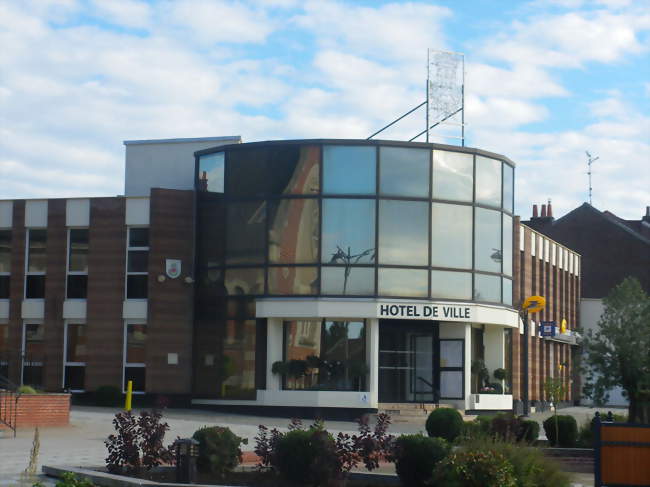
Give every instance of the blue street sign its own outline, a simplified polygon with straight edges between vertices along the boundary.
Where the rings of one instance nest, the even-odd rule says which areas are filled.
[[[541,321],[540,324],[540,332],[541,336],[546,337],[554,337],[556,334],[556,322],[554,321]]]

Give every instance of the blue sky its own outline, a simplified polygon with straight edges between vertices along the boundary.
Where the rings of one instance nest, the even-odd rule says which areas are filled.
[[[424,99],[427,47],[465,53],[467,145],[504,154],[516,162],[516,212],[529,218],[531,204],[552,199],[556,217],[587,200],[586,150],[601,158],[593,166],[594,207],[638,220],[650,203],[650,0],[575,0],[398,2],[261,0],[255,1],[184,0],[166,1],[110,0],[4,0],[0,2],[0,164],[0,199],[113,195],[123,193],[123,140],[160,138],[241,135],[245,141],[311,137],[364,138]],[[423,110],[385,133],[385,138],[407,140],[425,127]],[[433,141],[457,144],[440,130]]]

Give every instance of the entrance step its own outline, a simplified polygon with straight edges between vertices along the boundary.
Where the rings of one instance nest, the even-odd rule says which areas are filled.
[[[423,425],[431,411],[440,408],[453,408],[453,406],[445,404],[417,403],[378,403],[378,413],[385,413],[391,416],[391,421],[395,423],[417,423]],[[459,410],[465,421],[472,421],[477,416],[471,415],[465,415],[463,410]]]

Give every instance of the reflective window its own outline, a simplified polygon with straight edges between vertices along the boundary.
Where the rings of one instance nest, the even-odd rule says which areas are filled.
[[[82,324],[67,324],[66,357],[66,362],[86,362],[87,354],[87,346],[86,327]]]
[[[126,349],[126,363],[137,363],[142,364],[146,362],[146,344],[147,330],[146,325],[142,324],[127,324]]]
[[[270,267],[268,270],[268,294],[291,295],[314,295],[318,293],[318,274],[317,267],[297,267]]]
[[[258,196],[266,194],[270,191],[270,176],[268,166],[269,148],[246,148],[244,149],[234,149],[228,151],[228,161],[226,171],[226,193],[230,196]]]
[[[428,240],[429,204],[425,202],[383,200],[379,201],[379,263],[384,264],[407,265],[428,265]]]
[[[432,266],[471,269],[472,263],[472,207],[468,206],[439,203],[432,203],[432,229],[431,252]]]
[[[88,268],[87,262],[88,250],[88,229],[70,229],[70,233],[69,237],[70,241],[69,246],[69,271],[76,272],[87,272]]]
[[[429,183],[430,151],[426,149],[419,149],[395,147],[380,147],[380,195],[397,196],[429,197]]]
[[[127,275],[127,299],[146,299],[148,296],[148,275],[146,274]]]
[[[128,253],[128,264],[127,268],[128,272],[148,272],[148,258],[149,252],[146,250],[130,250]]]
[[[46,249],[47,237],[45,229],[29,229],[28,232],[29,237],[28,260],[28,272],[46,272]]]
[[[322,263],[356,264],[373,263],[375,258],[375,200],[323,199],[322,204],[323,219],[322,228]]]
[[[266,205],[265,201],[231,203],[227,209],[227,227],[226,264],[261,263],[265,261]]]
[[[502,279],[503,289],[503,303],[507,305],[512,305],[512,280],[510,279],[504,278]]]
[[[10,291],[10,276],[8,275],[0,275],[0,299],[9,299]]]
[[[129,247],[149,247],[149,228],[143,227],[133,227],[129,229]]]
[[[254,399],[255,395],[256,331],[256,320],[227,320],[224,332],[216,364],[219,371],[220,397],[232,399]]]
[[[440,397],[447,399],[463,399],[463,371],[445,371],[440,371]]]
[[[376,189],[376,147],[360,146],[333,146],[325,145],[323,156],[323,192],[327,194],[374,194]]]
[[[507,164],[503,163],[503,208],[508,211],[513,212],[514,183],[514,168]]]
[[[11,271],[10,267],[11,257],[11,230],[0,230],[0,273],[10,273]]]
[[[433,193],[433,198],[457,201],[472,202],[473,194],[473,155],[457,152],[433,150],[433,171],[432,175]]]
[[[321,294],[334,295],[373,295],[375,290],[375,269],[372,267],[358,267],[354,266],[344,267],[328,267],[321,267]]]
[[[501,207],[501,198],[502,194],[501,189],[501,161],[480,156],[476,156],[476,202],[480,204],[484,204],[492,206]]]
[[[472,300],[472,277],[471,273],[434,270],[433,270],[431,272],[431,294],[432,298],[461,299]]]
[[[199,266],[206,267],[211,267],[223,264],[224,254],[226,221],[225,223],[225,205],[223,204],[222,195],[210,193],[198,193],[198,207],[197,211],[198,229],[197,249],[199,262]]]
[[[497,276],[474,273],[474,298],[476,301],[501,302],[501,278]]]
[[[199,160],[198,191],[205,191],[223,193],[224,191],[224,178],[225,152],[218,152],[216,153],[200,156]]]
[[[45,292],[45,275],[41,274],[41,275],[26,275],[26,280],[25,299],[43,299]]]
[[[87,284],[88,278],[87,274],[72,274],[67,276],[67,280],[66,295],[68,299],[87,299]]]
[[[412,297],[428,297],[428,271],[423,270],[385,268],[380,268],[378,272],[378,294],[385,296]]]
[[[313,146],[291,145],[269,149],[269,174],[271,187],[270,192],[275,195],[286,194],[319,194],[320,186],[319,182],[320,174],[320,146]]]
[[[318,256],[320,224],[319,213],[319,203],[317,199],[283,199],[276,202],[272,202],[269,207],[269,259],[271,263],[318,263]]]
[[[503,236],[503,273],[509,276],[513,275],[512,274],[513,244],[513,226],[512,217],[511,217],[503,213],[503,230],[502,228]]]
[[[480,270],[500,273],[502,260],[501,241],[501,212],[476,207],[475,210],[475,268]]]
[[[257,295],[264,294],[264,269],[260,268],[231,268],[226,270],[225,277],[225,286],[227,294],[231,296],[242,295]]]

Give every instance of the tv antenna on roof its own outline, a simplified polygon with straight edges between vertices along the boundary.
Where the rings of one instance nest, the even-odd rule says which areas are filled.
[[[592,163],[599,159],[599,156],[595,157],[592,156],[589,152],[590,151],[585,151],[586,154],[588,159],[588,172],[587,172],[589,180],[589,204],[592,205],[592,182],[591,178],[592,174],[591,167]]]

